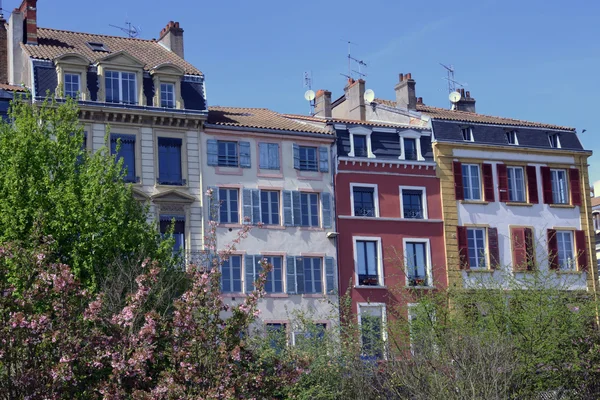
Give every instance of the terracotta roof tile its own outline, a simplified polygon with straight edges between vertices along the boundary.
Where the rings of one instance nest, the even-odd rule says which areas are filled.
[[[3,90],[19,92],[26,92],[27,90],[25,87],[7,84],[0,84],[0,89]]]
[[[421,126],[415,125],[402,124],[394,123],[389,123],[374,121],[365,121],[349,119],[331,118],[316,117],[312,116],[289,114],[283,114],[285,117],[297,120],[303,120],[311,122],[325,123],[330,122],[335,123],[350,124],[365,125],[381,127],[399,127],[415,129],[427,129],[429,128]]]
[[[600,205],[600,197],[592,197],[591,199],[591,203],[592,207],[596,207],[596,206]]]
[[[436,107],[428,106],[424,104],[417,104],[417,111],[422,112],[434,118],[446,120],[462,121],[466,122],[516,126],[523,126],[553,129],[574,131],[574,128],[550,124],[500,117],[462,111],[445,109]],[[374,99],[375,102],[391,107],[395,107],[397,105],[394,101],[382,99]]]
[[[251,108],[229,107],[214,106],[209,108],[209,113],[207,123],[224,126],[230,126],[251,128],[280,130],[294,132],[314,133],[332,135],[330,131],[324,128],[320,128],[310,124],[294,120],[271,110],[264,108]]]
[[[154,40],[148,40],[68,31],[45,28],[38,28],[38,45],[22,45],[23,49],[33,58],[51,60],[67,53],[74,53],[84,56],[92,63],[106,56],[120,51],[124,51],[144,63],[144,69],[149,70],[162,63],[170,62],[182,68],[186,74],[195,75],[203,75],[200,71],[189,63]],[[86,44],[89,42],[103,43],[110,52],[94,51]]]

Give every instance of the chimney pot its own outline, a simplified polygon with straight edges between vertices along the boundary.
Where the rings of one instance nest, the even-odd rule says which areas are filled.
[[[412,79],[411,73],[407,73],[406,76],[406,78],[407,80]]]
[[[366,110],[364,97],[365,89],[365,81],[361,79],[356,80],[350,79],[348,84],[345,88],[345,97],[348,104],[347,109],[347,118],[357,120],[364,121],[366,118]]]
[[[37,8],[36,6],[37,0],[23,0],[20,6],[17,10],[23,13],[23,29],[24,43],[29,44],[38,44],[37,31],[37,20],[36,16],[37,12]]]
[[[404,79],[404,75],[405,74],[401,73],[399,75],[399,82],[402,82]]]
[[[423,99],[422,97],[418,97],[417,100],[417,104],[423,104]]]
[[[471,98],[470,93],[470,91],[466,91],[466,98]]]
[[[417,101],[415,88],[416,82],[412,78],[411,73],[408,73],[403,76],[404,79],[395,86],[396,98],[396,107],[401,108],[405,108],[409,110],[416,110],[416,105]]]
[[[471,97],[470,92],[471,91],[465,91],[464,89],[460,89],[461,97],[461,98],[456,104],[456,110],[467,112],[475,113],[476,112],[475,103],[476,103],[475,99]]]

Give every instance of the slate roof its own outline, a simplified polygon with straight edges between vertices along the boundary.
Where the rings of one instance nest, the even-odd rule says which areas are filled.
[[[512,126],[519,126],[543,128],[561,130],[574,131],[574,128],[550,124],[500,117],[462,111],[445,109],[436,107],[428,106],[424,104],[417,104],[417,111],[422,112],[435,119],[459,121],[470,123],[479,123]],[[382,99],[376,99],[373,101],[390,107],[397,107],[394,101]]]
[[[74,53],[84,56],[93,64],[98,60],[116,52],[123,51],[136,58],[144,64],[144,69],[149,70],[162,63],[170,62],[183,69],[186,74],[202,76],[202,72],[197,69],[185,60],[166,48],[155,40],[150,40],[103,35],[44,28],[37,28],[38,41],[37,45],[22,44],[23,50],[32,57],[38,59],[52,60],[67,53]],[[109,51],[94,51],[86,44],[89,42],[102,43]]]
[[[264,108],[252,108],[230,107],[214,106],[209,108],[208,118],[206,123],[215,125],[250,128],[280,130],[285,131],[324,134],[333,136],[333,133],[329,130],[324,128],[320,128],[310,124],[296,121],[274,111]]]

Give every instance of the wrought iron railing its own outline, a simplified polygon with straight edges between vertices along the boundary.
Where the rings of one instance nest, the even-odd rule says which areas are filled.
[[[378,275],[376,275],[358,274],[359,285],[362,286],[378,286],[379,282]]]
[[[423,219],[423,211],[420,209],[414,208],[410,208],[406,209],[405,207],[404,212],[404,218],[413,219]]]

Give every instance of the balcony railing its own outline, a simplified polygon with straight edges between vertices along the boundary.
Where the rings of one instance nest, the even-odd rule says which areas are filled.
[[[182,179],[184,178],[170,180],[166,179],[162,179],[162,181],[158,176],[156,179],[156,183],[162,185],[182,186],[184,186],[188,183],[186,183],[186,179]]]
[[[404,213],[404,218],[411,219],[423,219],[423,212],[421,209],[413,208],[411,209],[405,209],[403,215]]]
[[[408,283],[409,286],[412,287],[428,286],[428,282],[427,277],[423,276],[409,276]]]
[[[374,207],[356,207],[354,211],[354,215],[356,216],[371,217],[375,217],[375,211]]]

